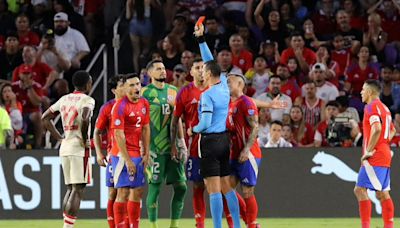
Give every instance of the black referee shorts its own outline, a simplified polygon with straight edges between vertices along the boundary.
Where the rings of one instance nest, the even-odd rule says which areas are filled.
[[[226,132],[219,133],[201,134],[200,139],[200,153],[201,157],[200,162],[200,172],[203,178],[215,176],[219,176],[221,177],[230,175],[230,166],[229,162],[230,152],[230,143],[229,134]]]

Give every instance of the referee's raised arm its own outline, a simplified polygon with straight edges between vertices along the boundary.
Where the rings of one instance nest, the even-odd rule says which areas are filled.
[[[226,200],[233,219],[235,228],[240,227],[240,221],[238,200],[235,192],[230,185],[230,166],[229,162],[230,152],[230,141],[226,126],[226,122],[228,115],[230,97],[230,93],[225,75],[221,77],[221,68],[214,59],[204,39],[204,26],[201,24],[195,26],[195,34],[199,43],[201,53],[204,63],[202,73],[208,87],[210,88],[201,95],[199,111],[199,124],[194,127],[192,131],[200,134],[200,149],[199,153],[200,159],[200,171],[205,181],[209,195],[211,211],[214,227],[218,228],[222,227],[222,218],[223,204],[221,191],[225,196]]]

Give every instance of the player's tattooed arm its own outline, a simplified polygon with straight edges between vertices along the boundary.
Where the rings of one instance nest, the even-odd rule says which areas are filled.
[[[176,117],[175,115],[172,115],[171,125],[170,127],[170,131],[171,149],[171,158],[174,159],[177,155],[177,151],[176,144],[175,144],[178,128],[177,130],[180,117]]]
[[[244,161],[248,160],[248,156],[251,148],[256,141],[257,140],[259,123],[258,122],[258,115],[254,115],[252,116],[248,116],[246,119],[251,128],[251,131],[248,139],[243,150],[242,151],[239,158],[239,162],[246,162]]]
[[[83,145],[84,145],[87,147],[91,146],[90,145],[88,141],[88,130],[90,123],[91,109],[87,107],[84,107],[82,113],[82,124],[81,128],[82,140]]]
[[[60,133],[56,128],[54,124],[51,120],[55,118],[56,115],[49,109],[47,110],[46,110],[44,114],[43,114],[41,119],[42,119],[43,126],[51,133],[52,137],[59,141],[63,139],[62,135]]]

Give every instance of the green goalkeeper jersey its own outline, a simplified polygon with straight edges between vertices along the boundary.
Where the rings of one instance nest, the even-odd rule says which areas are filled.
[[[150,104],[150,126],[151,130],[150,151],[157,154],[163,154],[170,153],[171,148],[170,135],[170,125],[174,107],[175,103],[175,99],[177,95],[177,88],[169,84],[165,84],[163,89],[160,89],[151,84],[141,89],[142,96],[148,100]]]

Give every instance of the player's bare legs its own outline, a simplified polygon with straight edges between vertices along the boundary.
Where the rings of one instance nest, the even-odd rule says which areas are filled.
[[[362,228],[368,228],[370,227],[371,213],[371,202],[368,196],[367,189],[365,188],[360,187],[356,186],[354,189],[354,193],[358,201],[359,205],[359,210],[362,226]]]
[[[69,197],[65,205],[64,211],[67,215],[76,216],[80,206],[80,203],[83,197],[84,189],[86,185],[87,184],[72,184],[72,189],[70,193]]]
[[[204,182],[193,182],[193,196],[192,201],[195,217],[196,223],[196,227],[199,228],[204,228],[204,222],[206,214],[205,202],[204,197],[204,193],[205,187]]]
[[[394,223],[393,224],[394,212],[394,207],[393,202],[389,193],[389,191],[377,191],[376,194],[377,198],[380,200],[382,207],[382,216],[384,223],[384,228],[392,228]]]
[[[71,193],[72,191],[72,185],[70,184],[71,185],[67,185],[67,191],[65,195],[63,200],[62,209],[63,213],[65,212],[65,208],[68,201]]]
[[[63,201],[64,223],[64,228],[70,228],[74,227],[74,224],[77,218],[76,216],[78,211],[79,211],[80,203],[83,197],[84,187],[85,189],[86,184],[72,184],[67,186],[68,189]]]

